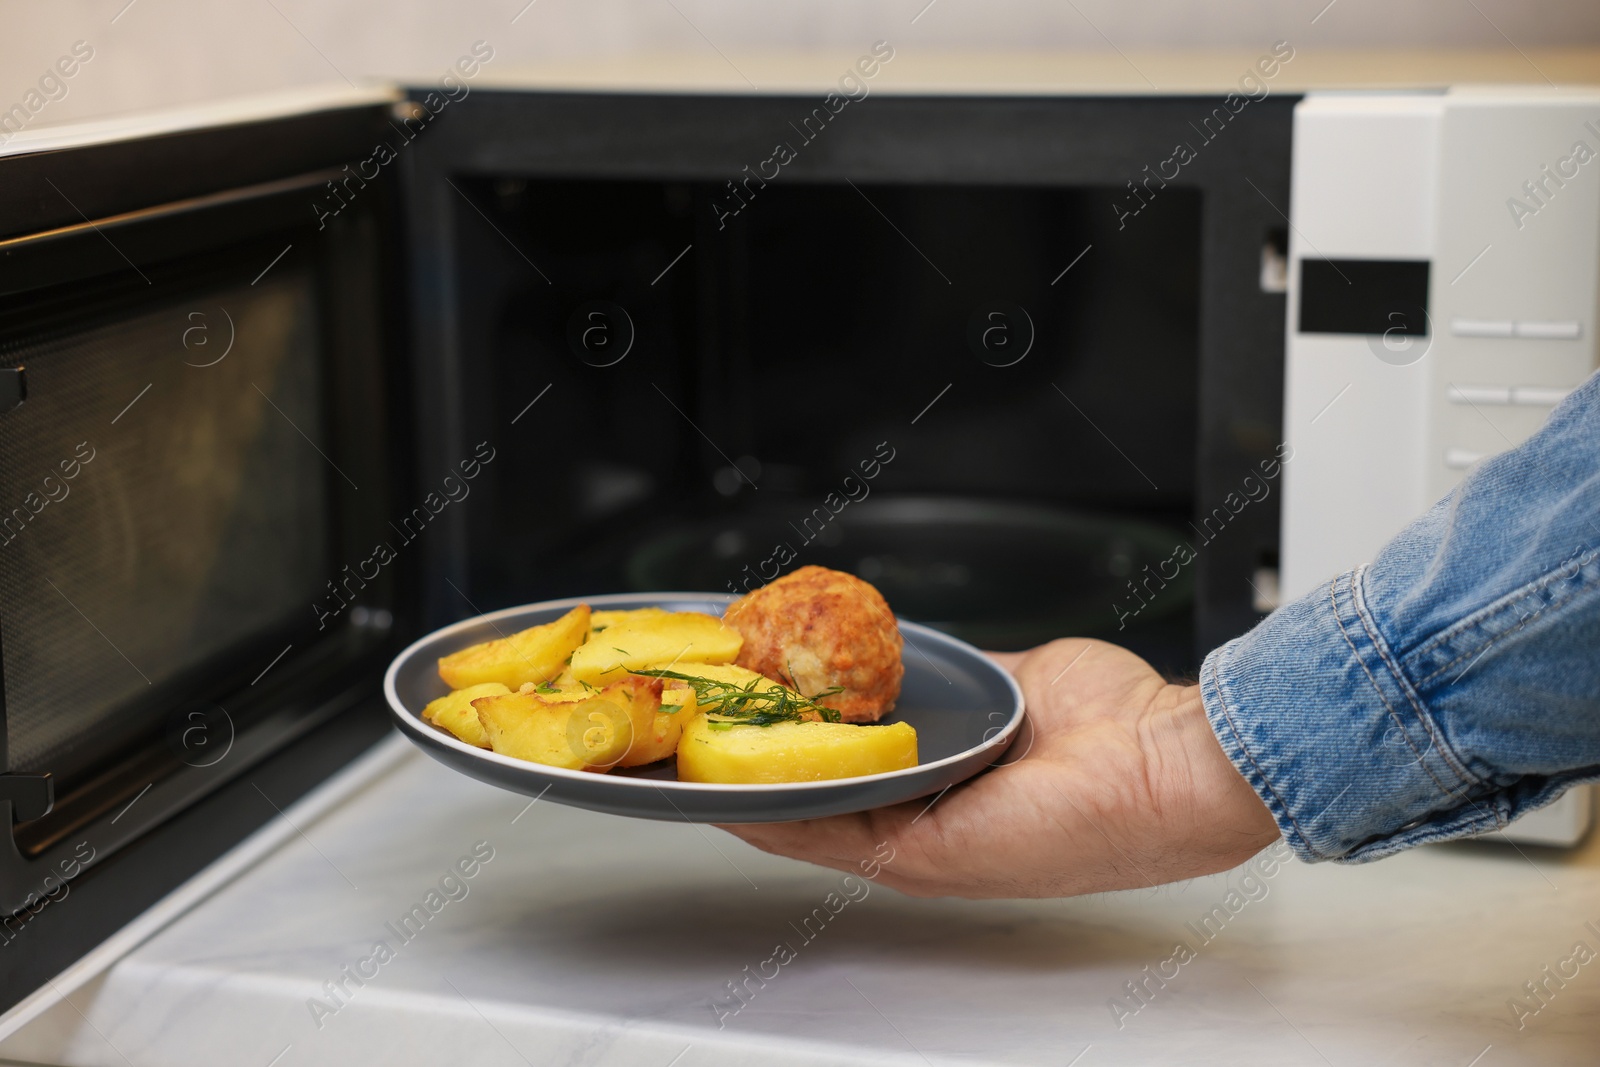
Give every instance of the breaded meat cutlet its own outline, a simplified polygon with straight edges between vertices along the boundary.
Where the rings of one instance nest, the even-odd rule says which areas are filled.
[[[847,573],[816,566],[804,566],[733,602],[724,619],[745,638],[737,664],[812,696],[835,686],[843,689],[819,702],[840,712],[843,722],[873,723],[895,707],[903,675],[901,634],[885,599],[871,584]]]

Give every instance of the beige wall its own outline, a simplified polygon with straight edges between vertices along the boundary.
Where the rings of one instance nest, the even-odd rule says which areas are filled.
[[[522,0],[133,0],[70,0],[54,3],[0,0],[0,110],[20,100],[77,40],[89,41],[95,57],[65,83],[66,95],[39,110],[34,126],[338,79],[392,78],[431,81],[476,39],[495,47],[494,72],[535,71],[554,62],[569,67],[589,59],[614,69],[619,59],[643,53],[676,53],[757,70],[773,51],[855,53],[876,38],[890,39],[902,55],[1053,50],[1105,53],[1191,48],[1256,51],[1277,38],[1291,40],[1301,54],[1356,48],[1405,49],[1467,48],[1503,50],[1600,45],[1600,4],[1592,0],[1336,0],[1248,0],[1211,5],[1182,0],[1124,3],[1113,0],[937,0],[924,11],[924,0],[538,0],[524,10]]]

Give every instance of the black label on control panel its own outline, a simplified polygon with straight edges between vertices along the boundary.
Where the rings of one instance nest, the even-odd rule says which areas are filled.
[[[1419,336],[1429,335],[1427,308],[1430,263],[1426,261],[1388,260],[1318,259],[1301,259],[1298,332],[1367,335],[1399,334]]]

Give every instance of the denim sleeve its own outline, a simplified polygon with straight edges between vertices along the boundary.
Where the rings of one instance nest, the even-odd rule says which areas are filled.
[[[1560,404],[1543,428],[1523,445],[1484,462],[1449,496],[1399,534],[1369,563],[1278,609],[1250,632],[1210,653],[1201,670],[1202,697],[1212,728],[1232,762],[1274,814],[1286,840],[1302,860],[1368,861],[1420,844],[1488,832],[1552,801],[1574,784],[1600,779],[1600,373]]]

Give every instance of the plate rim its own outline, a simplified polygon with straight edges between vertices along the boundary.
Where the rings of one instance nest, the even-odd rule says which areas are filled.
[[[553,599],[476,614],[422,635],[395,655],[384,674],[383,689],[390,713],[413,743],[438,744],[467,756],[514,770],[540,774],[575,783],[596,784],[603,780],[623,789],[661,789],[690,794],[780,794],[795,791],[824,791],[854,784],[895,781],[960,763],[992,749],[1006,750],[1021,726],[1025,715],[1025,699],[1016,677],[974,646],[958,638],[896,616],[897,627],[920,637],[967,650],[1003,677],[1012,696],[1013,706],[1006,723],[993,735],[977,745],[941,759],[906,768],[869,775],[804,782],[738,784],[732,783],[699,783],[604,774],[568,769],[522,760],[475,746],[431,725],[403,706],[395,686],[398,669],[428,643],[483,622],[491,622],[532,611],[648,599],[705,601],[727,605],[738,597],[724,593],[688,592],[645,592],[604,594]]]

